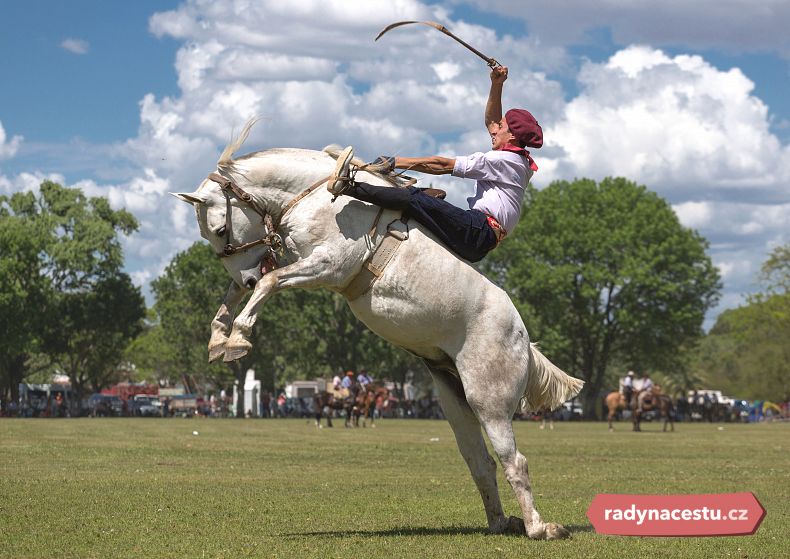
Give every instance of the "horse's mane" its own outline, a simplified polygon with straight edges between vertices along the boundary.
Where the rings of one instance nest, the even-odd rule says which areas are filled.
[[[217,162],[218,168],[225,168],[232,167],[233,163],[233,156],[247,139],[251,129],[260,119],[259,117],[253,117],[247,121],[237,137],[228,143],[221,154]]]
[[[282,150],[276,149],[253,152],[242,156],[234,160],[233,156],[241,147],[248,137],[251,129],[261,118],[255,117],[247,121],[237,137],[233,139],[226,145],[217,162],[217,168],[230,172],[234,170],[234,161],[252,158],[264,154],[272,154]],[[395,185],[399,185],[410,181],[399,176],[386,173],[387,164],[383,162],[379,163],[366,163],[357,157],[354,157],[351,162],[355,166],[360,167],[364,166],[364,170],[381,178]],[[330,144],[321,150],[332,158],[337,159],[343,148],[336,144]]]

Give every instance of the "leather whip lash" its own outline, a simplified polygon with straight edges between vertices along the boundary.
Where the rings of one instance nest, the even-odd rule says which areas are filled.
[[[485,61],[489,67],[493,68],[501,66],[501,64],[493,58],[485,55],[452,33],[444,26],[438,23],[430,21],[410,21],[401,21],[389,25],[379,33],[375,39],[376,41],[389,31],[397,27],[410,24],[423,24],[434,28],[455,40],[456,41]]]

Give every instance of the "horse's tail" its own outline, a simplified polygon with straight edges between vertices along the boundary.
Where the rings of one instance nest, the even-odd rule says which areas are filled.
[[[555,365],[539,351],[536,344],[530,343],[529,348],[530,354],[527,385],[524,395],[521,400],[521,407],[535,411],[546,409],[553,410],[569,399],[575,397],[583,387],[585,381],[569,376]]]

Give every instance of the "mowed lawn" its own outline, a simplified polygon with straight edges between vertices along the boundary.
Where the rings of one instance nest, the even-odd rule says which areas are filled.
[[[530,541],[524,537],[486,535],[482,504],[446,421],[383,420],[373,429],[316,428],[305,420],[163,419],[85,419],[0,420],[0,557],[175,557],[179,558],[300,557],[454,557],[620,558],[625,557],[789,557],[790,551],[790,424],[678,424],[676,433],[660,433],[660,425],[648,423],[640,435],[621,422],[611,434],[603,423],[557,423],[554,430],[540,430],[535,422],[516,422],[518,445],[528,459],[538,507],[544,519],[565,524],[574,534],[568,541]],[[584,515],[595,493],[705,493],[753,491],[769,512],[755,536],[716,538],[640,538],[597,535]],[[518,514],[517,504],[499,469],[500,490],[507,513]]]

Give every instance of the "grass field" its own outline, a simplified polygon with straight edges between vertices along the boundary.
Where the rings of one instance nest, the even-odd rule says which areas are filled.
[[[523,537],[486,535],[482,504],[446,421],[394,420],[381,421],[375,429],[317,429],[303,420],[129,419],[13,420],[0,420],[0,557],[176,557],[180,558],[253,557],[494,557],[589,558],[658,557],[788,557],[790,552],[790,424],[729,425],[679,424],[675,434],[662,434],[657,424],[645,424],[645,433],[632,434],[624,423],[611,435],[603,423],[558,423],[552,432],[528,421],[515,424],[520,449],[528,458],[538,508],[545,519],[566,524],[574,534],[570,541],[531,541]],[[709,493],[753,490],[768,512],[755,536],[716,538],[638,538],[597,535],[584,515],[595,493]],[[507,514],[518,514],[517,504],[499,469],[500,489]]]

